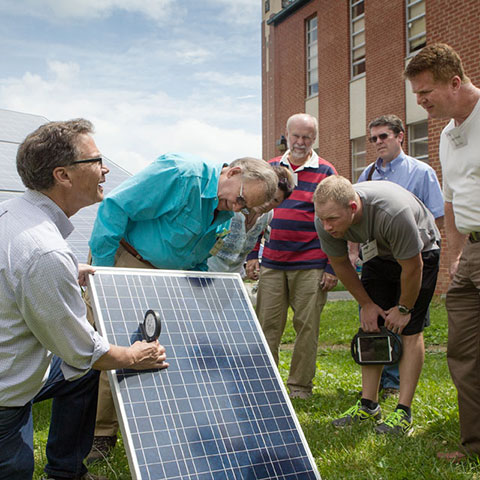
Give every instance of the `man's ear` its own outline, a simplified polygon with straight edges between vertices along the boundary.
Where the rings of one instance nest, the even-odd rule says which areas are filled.
[[[450,84],[454,91],[458,91],[460,88],[462,84],[461,78],[457,75],[456,75],[451,79]]]
[[[237,174],[241,174],[242,172],[242,170],[240,166],[236,166],[234,167],[230,167],[227,172],[227,178],[229,178]]]
[[[358,206],[356,202],[355,201],[351,201],[350,203],[350,207],[353,214],[355,214],[357,212],[358,208]]]
[[[60,185],[65,187],[70,188],[72,184],[71,175],[71,171],[67,168],[69,167],[62,166],[60,167],[55,167],[52,173],[54,179],[55,185]]]

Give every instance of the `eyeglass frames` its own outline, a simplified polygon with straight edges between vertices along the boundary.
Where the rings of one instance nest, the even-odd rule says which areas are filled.
[[[77,160],[73,161],[72,164],[87,163],[99,162],[102,167],[103,163],[103,158],[101,157],[96,157],[96,158]]]
[[[251,212],[250,211],[246,205],[246,201],[244,197],[243,196],[243,182],[241,182],[239,194],[236,198],[236,203],[242,207],[241,210],[242,213],[246,215],[247,215]]]
[[[369,139],[370,142],[372,143],[376,143],[379,138],[382,141],[386,140],[390,135],[389,133],[382,133],[377,136],[371,136]]]

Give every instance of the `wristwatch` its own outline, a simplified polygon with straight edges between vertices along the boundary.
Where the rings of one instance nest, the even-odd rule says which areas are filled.
[[[399,313],[403,315],[407,315],[412,313],[414,309],[413,308],[409,309],[409,308],[403,305],[399,304],[400,305],[397,305],[399,312]]]

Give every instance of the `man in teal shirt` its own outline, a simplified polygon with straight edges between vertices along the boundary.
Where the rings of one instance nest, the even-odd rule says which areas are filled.
[[[214,244],[226,231],[234,212],[254,207],[271,200],[276,191],[277,183],[276,175],[268,164],[262,160],[247,158],[236,160],[229,165],[215,164],[190,154],[167,154],[160,157],[142,171],[128,179],[115,189],[100,205],[90,241],[93,266],[113,266],[120,245],[137,258],[154,267],[168,269],[207,270],[207,259]]]
[[[195,155],[170,153],[163,155],[143,170],[125,181],[110,193],[100,205],[90,241],[92,265],[134,268],[152,268],[207,271],[207,260],[213,248],[220,248],[222,237],[226,235],[233,212],[246,211],[270,201],[277,191],[278,177],[270,165],[266,161],[249,158],[234,160],[230,165],[209,162]],[[118,427],[118,422],[106,374],[100,376],[94,445],[87,459],[88,463],[103,458],[115,444]]]

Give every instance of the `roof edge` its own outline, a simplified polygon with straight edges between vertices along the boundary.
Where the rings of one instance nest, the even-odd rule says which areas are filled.
[[[267,20],[267,26],[272,24],[276,25],[284,20],[293,13],[300,8],[312,0],[297,0],[286,7],[276,14],[271,17],[271,18]]]

